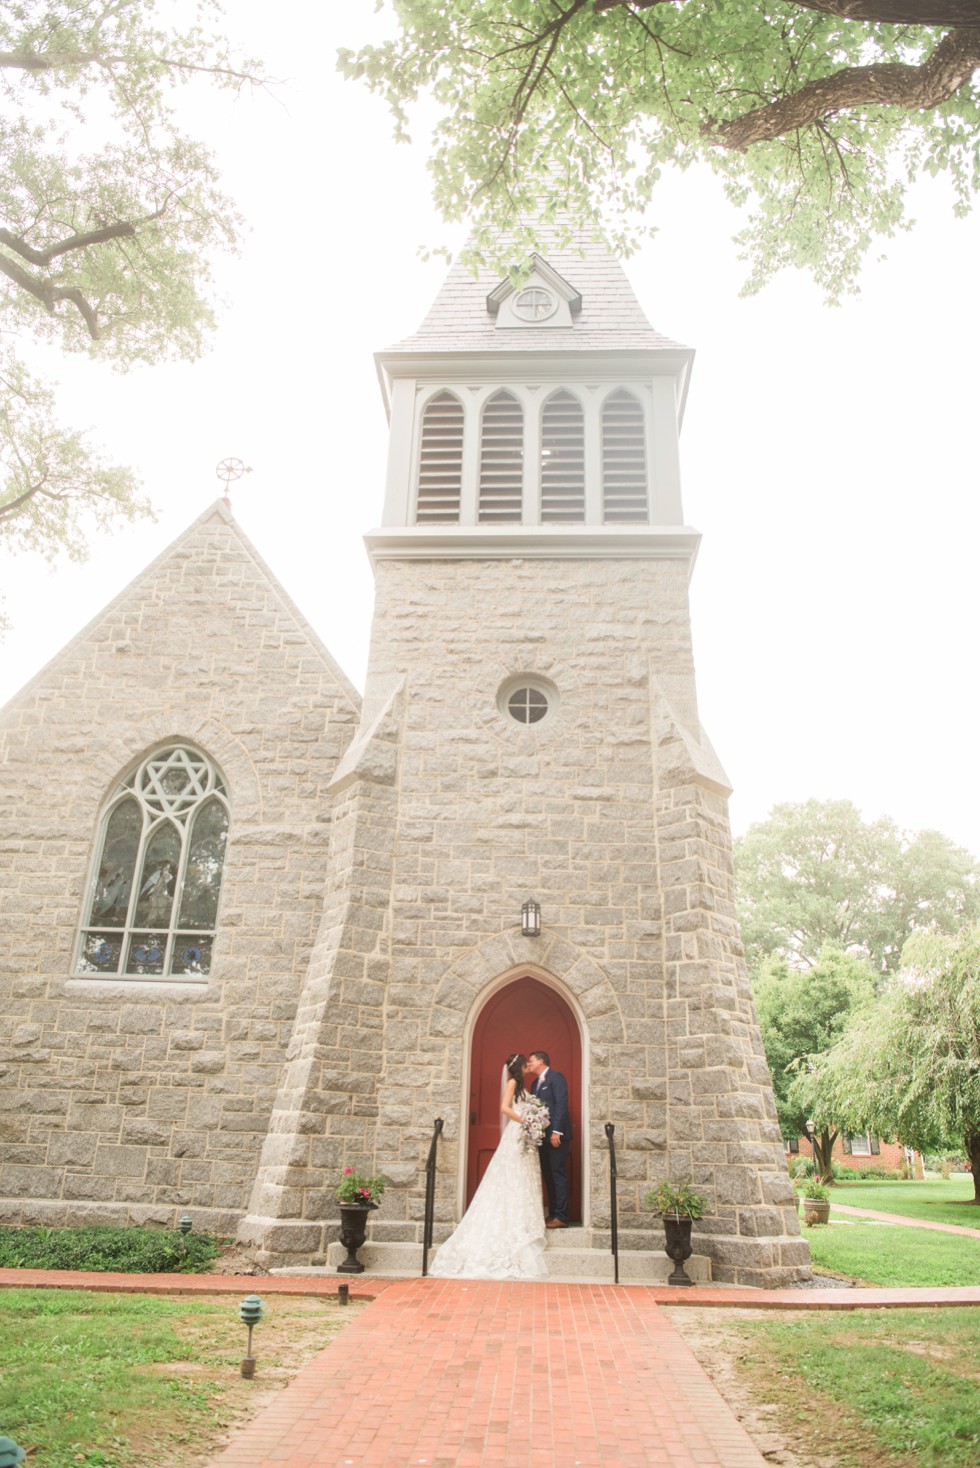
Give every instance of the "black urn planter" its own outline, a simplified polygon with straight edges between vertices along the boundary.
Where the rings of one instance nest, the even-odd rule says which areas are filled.
[[[340,1241],[347,1251],[347,1258],[337,1266],[337,1272],[355,1274],[363,1272],[366,1266],[357,1260],[357,1251],[365,1242],[368,1215],[375,1205],[356,1205],[340,1203],[341,1220]]]
[[[663,1218],[665,1233],[665,1252],[674,1262],[674,1268],[667,1280],[667,1285],[691,1287],[695,1282],[688,1276],[683,1267],[684,1261],[692,1255],[691,1237],[692,1220],[689,1216],[665,1216]]]

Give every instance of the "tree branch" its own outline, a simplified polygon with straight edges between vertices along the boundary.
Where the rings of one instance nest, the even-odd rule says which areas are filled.
[[[860,23],[929,26],[947,28],[980,26],[980,0],[788,0],[799,8],[813,11]],[[616,9],[645,10],[661,4],[678,4],[682,0],[593,0],[596,14]]]
[[[42,304],[49,314],[53,314],[61,301],[69,301],[77,307],[85,322],[92,340],[99,340],[100,334],[97,312],[77,288],[56,286],[50,280],[37,280],[15,262],[0,254],[0,272]]]
[[[136,234],[137,226],[126,221],[95,230],[76,234],[43,250],[36,249],[8,230],[0,228],[0,244],[4,244],[29,263],[47,267],[55,257],[92,245],[116,239],[132,237]],[[160,217],[161,211],[157,211],[139,223]]]
[[[799,91],[728,122],[705,121],[701,131],[714,145],[741,153],[757,142],[768,141],[831,116],[844,109],[867,105],[892,106],[907,110],[926,110],[946,102],[967,82],[980,64],[980,26],[952,31],[943,37],[930,57],[918,68],[898,63],[879,63],[861,67],[854,67],[808,82]]]

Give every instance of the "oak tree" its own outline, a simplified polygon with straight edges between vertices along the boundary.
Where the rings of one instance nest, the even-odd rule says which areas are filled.
[[[802,1137],[810,1112],[794,1085],[799,1067],[838,1042],[854,1016],[874,1003],[876,978],[866,959],[826,945],[813,967],[805,971],[793,969],[782,958],[768,958],[752,985],[766,1057],[772,1078],[779,1123],[784,1137]],[[822,1117],[813,1142],[818,1172],[828,1181],[832,1179],[831,1154],[840,1129],[836,1119]]]
[[[388,0],[400,30],[386,43],[340,52],[341,69],[387,99],[399,134],[406,137],[414,103],[431,96],[441,109],[432,164],[436,200],[448,219],[476,214],[475,255],[524,213],[569,214],[578,223],[589,222],[623,248],[631,242],[628,222],[646,207],[663,168],[704,161],[721,176],[730,199],[749,213],[737,243],[750,268],[746,290],[754,290],[787,264],[807,268],[831,299],[853,288],[870,242],[904,227],[907,183],[921,172],[946,174],[953,183],[957,211],[968,211],[980,180],[976,71],[980,64],[980,0],[528,0]]]
[[[825,944],[865,954],[879,975],[897,968],[904,943],[915,929],[931,928],[950,933],[980,917],[980,874],[972,856],[939,832],[927,830],[914,834],[901,831],[889,817],[866,822],[851,801],[812,801],[774,806],[767,820],[752,826],[734,845],[738,913],[750,968],[755,971],[769,953],[782,956],[794,967],[813,968]]]
[[[221,10],[212,0],[198,0],[183,30],[156,0],[9,0],[0,10],[0,538],[11,547],[82,556],[90,528],[149,510],[131,470],[112,465],[79,433],[57,422],[53,392],[29,359],[34,342],[102,359],[117,368],[199,355],[214,323],[210,278],[215,251],[235,249],[241,221],[221,190],[208,148],[182,132],[174,116],[174,89],[197,78],[235,88],[257,79],[255,63],[233,60],[224,41],[205,26]]]

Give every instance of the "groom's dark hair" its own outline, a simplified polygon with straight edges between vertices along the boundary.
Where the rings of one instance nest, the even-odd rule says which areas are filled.
[[[532,1056],[541,1059],[546,1067],[550,1067],[550,1058],[547,1052],[542,1050],[535,1050],[531,1052]]]

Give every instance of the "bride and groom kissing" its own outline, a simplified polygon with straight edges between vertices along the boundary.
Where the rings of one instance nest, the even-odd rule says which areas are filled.
[[[455,1231],[438,1249],[429,1272],[434,1277],[506,1279],[540,1279],[549,1273],[543,1259],[547,1229],[568,1227],[568,1155],[572,1134],[566,1077],[551,1068],[548,1052],[539,1049],[528,1056],[518,1052],[507,1056],[502,1073],[501,1112],[502,1136],[469,1207]],[[542,1208],[542,1182],[549,1201],[547,1223]]]

